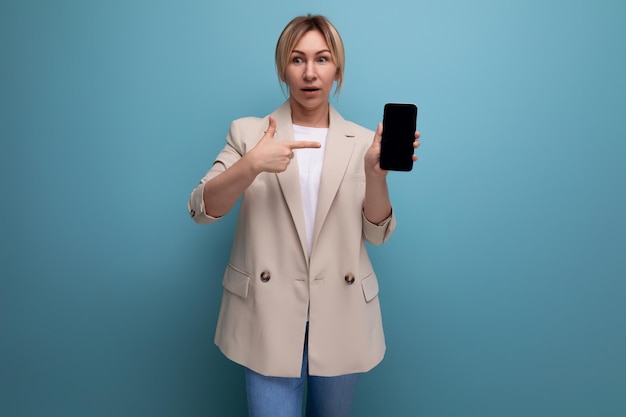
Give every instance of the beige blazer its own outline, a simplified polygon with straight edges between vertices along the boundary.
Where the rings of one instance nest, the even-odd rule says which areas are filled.
[[[332,107],[314,229],[313,247],[309,259],[296,156],[284,173],[261,173],[243,194],[231,255],[223,279],[224,290],[214,342],[228,358],[264,375],[288,377],[300,376],[306,325],[309,319],[308,350],[310,375],[331,376],[368,371],[383,360],[385,345],[378,294],[379,286],[364,243],[381,244],[388,239],[395,227],[394,215],[378,225],[372,224],[363,215],[362,206],[365,192],[364,155],[373,140],[374,132],[343,119]],[[192,193],[188,205],[190,214],[197,223],[211,223],[217,220],[205,214],[203,199],[203,184],[229,167],[256,145],[268,127],[269,119],[248,117],[234,121],[231,125],[225,148],[219,153],[212,167]],[[276,140],[294,141],[289,102],[286,102],[272,114],[277,124]]]

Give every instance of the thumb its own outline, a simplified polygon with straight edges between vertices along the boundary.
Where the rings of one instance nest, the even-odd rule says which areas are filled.
[[[269,124],[268,128],[265,132],[264,137],[263,135],[262,140],[273,139],[275,135],[276,131],[276,122],[274,118],[270,116],[269,119]]]
[[[382,139],[383,127],[382,123],[378,123],[377,129],[374,136],[373,142],[376,143],[380,143]]]

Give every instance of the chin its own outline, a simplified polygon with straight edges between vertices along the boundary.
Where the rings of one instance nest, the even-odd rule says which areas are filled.
[[[301,106],[307,108],[316,108],[327,103],[328,103],[328,97],[324,97],[308,98],[304,97],[299,99],[295,99],[296,102]]]

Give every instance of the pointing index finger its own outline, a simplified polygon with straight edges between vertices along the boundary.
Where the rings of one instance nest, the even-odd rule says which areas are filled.
[[[289,148],[293,150],[293,149],[314,148],[319,148],[321,147],[321,143],[313,141],[291,141],[293,142],[288,142],[286,143]]]

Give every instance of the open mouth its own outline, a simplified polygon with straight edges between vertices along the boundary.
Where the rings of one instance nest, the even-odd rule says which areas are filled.
[[[320,90],[319,88],[311,87],[305,87],[307,88],[302,88],[302,91],[307,92],[315,92]]]

